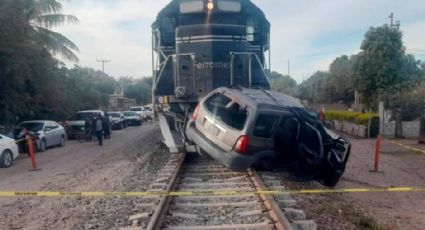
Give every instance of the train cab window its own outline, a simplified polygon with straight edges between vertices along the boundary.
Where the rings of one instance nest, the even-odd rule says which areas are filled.
[[[186,1],[182,1],[180,5],[180,11],[182,14],[189,13],[195,13],[202,12],[204,9],[204,1],[202,0],[188,0]]]
[[[165,17],[167,18],[163,18],[161,26],[162,27],[161,36],[162,43],[166,45],[174,43],[175,37],[175,32],[176,22],[175,18]]]
[[[247,32],[247,41],[249,42],[253,42],[258,40],[258,34],[259,30],[257,21],[253,18],[255,17],[248,17],[246,24]]]
[[[222,1],[218,1],[218,8],[220,11],[231,12],[237,12],[235,13],[241,12],[241,4],[242,3],[233,1],[225,0],[220,0]]]

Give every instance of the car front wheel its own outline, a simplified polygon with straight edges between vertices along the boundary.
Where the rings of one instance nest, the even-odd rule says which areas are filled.
[[[46,149],[46,142],[43,138],[43,140],[41,140],[39,151],[42,152],[44,152]]]
[[[62,147],[65,145],[65,137],[63,136],[62,135],[60,141],[59,146]]]
[[[8,150],[6,150],[1,154],[0,159],[0,168],[7,168],[11,166],[13,161],[13,159],[12,152]]]

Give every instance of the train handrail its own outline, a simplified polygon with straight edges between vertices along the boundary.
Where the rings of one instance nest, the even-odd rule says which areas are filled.
[[[154,89],[156,89],[159,81],[163,75],[163,73],[168,62],[170,58],[174,58],[178,56],[190,56],[193,60],[195,57],[195,53],[192,52],[192,53],[175,54],[171,55],[167,55],[165,61],[162,63],[165,63],[162,67],[158,76],[156,79],[154,86]]]
[[[249,68],[248,66],[249,72],[249,85],[251,88],[252,84],[252,56],[254,56],[260,66],[263,73],[266,78],[266,79],[270,86],[270,83],[268,76],[269,77],[265,70],[263,65],[260,60],[257,54],[253,52],[230,52],[231,58],[231,65],[230,63],[231,71],[231,86],[235,85],[234,84],[233,64],[235,55],[249,55]]]

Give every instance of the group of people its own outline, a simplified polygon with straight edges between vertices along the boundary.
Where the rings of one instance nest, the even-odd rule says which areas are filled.
[[[108,139],[112,138],[111,137],[111,129],[110,125],[109,118],[98,113],[99,114],[95,114],[92,118],[87,118],[85,121],[85,130],[87,139],[90,139],[94,137],[98,140],[99,145],[102,146],[103,144],[103,138]]]

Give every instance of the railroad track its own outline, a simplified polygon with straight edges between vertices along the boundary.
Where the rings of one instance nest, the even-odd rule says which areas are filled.
[[[277,178],[266,174],[258,173],[253,170],[241,173],[233,172],[213,160],[202,159],[198,154],[187,154],[181,153],[172,155],[164,168],[160,171],[157,179],[150,186],[148,191],[153,192],[176,191],[183,192],[188,191],[196,194],[189,196],[158,196],[144,197],[138,207],[141,212],[129,218],[131,225],[121,229],[167,229],[171,230],[234,229],[316,229],[316,225],[312,220],[307,220],[303,211],[294,209],[295,201],[288,195],[273,196],[261,194],[255,194],[256,191],[262,191],[270,189],[279,190],[285,190],[285,188]],[[223,195],[209,195],[213,191],[221,191]],[[239,191],[241,194],[226,194],[226,191]]]

